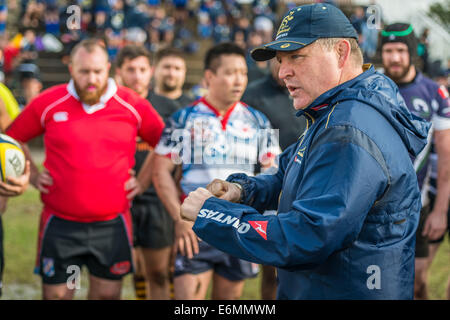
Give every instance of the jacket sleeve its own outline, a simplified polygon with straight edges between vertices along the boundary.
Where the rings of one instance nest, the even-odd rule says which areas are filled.
[[[262,216],[253,208],[240,204],[236,204],[215,198],[209,198],[205,203],[197,218],[193,229],[200,238],[221,250],[245,260],[292,270],[312,268],[324,262],[331,254],[348,246],[357,238],[367,214],[377,199],[381,198],[389,184],[388,172],[380,151],[372,141],[358,130],[359,137],[349,137],[334,128],[326,130],[310,149],[304,173],[299,179],[297,186],[284,186],[297,188],[296,198],[285,212],[280,212],[275,216]],[[266,194],[261,191],[253,195]]]
[[[250,177],[242,173],[233,174],[228,177],[226,181],[238,183],[243,187],[243,197],[242,203],[251,206],[261,213],[262,213],[266,210],[276,210],[278,206],[278,201],[281,189],[285,171],[292,154],[295,150],[297,144],[293,144],[284,151],[277,159],[278,170],[273,174],[261,174],[255,177]]]

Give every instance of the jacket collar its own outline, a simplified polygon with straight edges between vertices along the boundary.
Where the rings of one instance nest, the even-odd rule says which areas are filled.
[[[362,80],[367,78],[375,73],[374,67],[370,64],[364,64],[363,67],[364,72],[356,77],[337,86],[325,92],[314,100],[307,108],[298,111],[296,114],[298,116],[304,115],[305,113],[314,118],[318,118],[337,102],[338,102],[339,94],[344,90],[352,86],[356,83]]]

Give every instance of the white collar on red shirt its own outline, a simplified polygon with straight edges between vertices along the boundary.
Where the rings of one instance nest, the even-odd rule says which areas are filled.
[[[101,96],[100,101],[100,102],[94,105],[87,105],[83,103],[82,102],[83,109],[84,109],[86,113],[91,114],[95,112],[104,108],[106,104],[106,102],[110,99],[116,94],[117,90],[117,86],[114,80],[115,79],[109,78],[108,80],[107,89],[105,93]],[[72,95],[75,99],[80,100],[75,88],[73,81],[73,79],[71,79],[67,87],[68,92]]]

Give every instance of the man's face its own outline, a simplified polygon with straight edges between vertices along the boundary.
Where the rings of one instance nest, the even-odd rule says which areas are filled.
[[[241,56],[236,54],[229,54],[220,56],[219,61],[219,65],[215,72],[208,70],[205,75],[207,79],[209,93],[222,102],[227,105],[230,105],[240,100],[244,92],[247,85],[248,79],[247,75],[248,71],[245,59]]]
[[[293,100],[293,105],[296,110],[304,109],[310,105],[314,100],[322,94],[338,85],[341,76],[341,72],[338,66],[338,57],[334,50],[330,51],[325,50],[319,45],[315,43],[294,51],[287,51],[289,52],[278,51],[276,57],[280,64],[279,77],[285,84]]]
[[[69,71],[74,82],[75,88],[82,102],[89,105],[93,105],[99,102],[101,97],[106,90],[110,66],[107,56],[103,50],[99,48],[95,48],[92,52],[88,52],[85,48],[80,48],[75,54],[69,66]]]
[[[125,59],[121,67],[117,70],[123,82],[123,85],[133,90],[141,96],[146,94],[148,90],[150,83],[152,75],[152,70],[148,58],[144,56],[141,56],[134,59]]]
[[[161,59],[155,67],[155,71],[154,75],[155,79],[155,83],[158,88],[162,89],[163,92],[168,92],[181,89],[184,83],[186,74],[186,66],[184,60],[178,57],[172,56],[168,56]]]
[[[396,82],[400,82],[407,74],[411,66],[410,63],[410,57],[407,45],[403,43],[397,42],[383,44],[382,50],[382,61],[385,72],[386,75]]]

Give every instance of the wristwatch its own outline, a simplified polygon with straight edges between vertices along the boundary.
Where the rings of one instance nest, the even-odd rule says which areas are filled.
[[[240,190],[240,197],[238,201],[238,203],[243,203],[244,191],[242,185],[236,182],[232,182],[232,184],[236,185]]]

